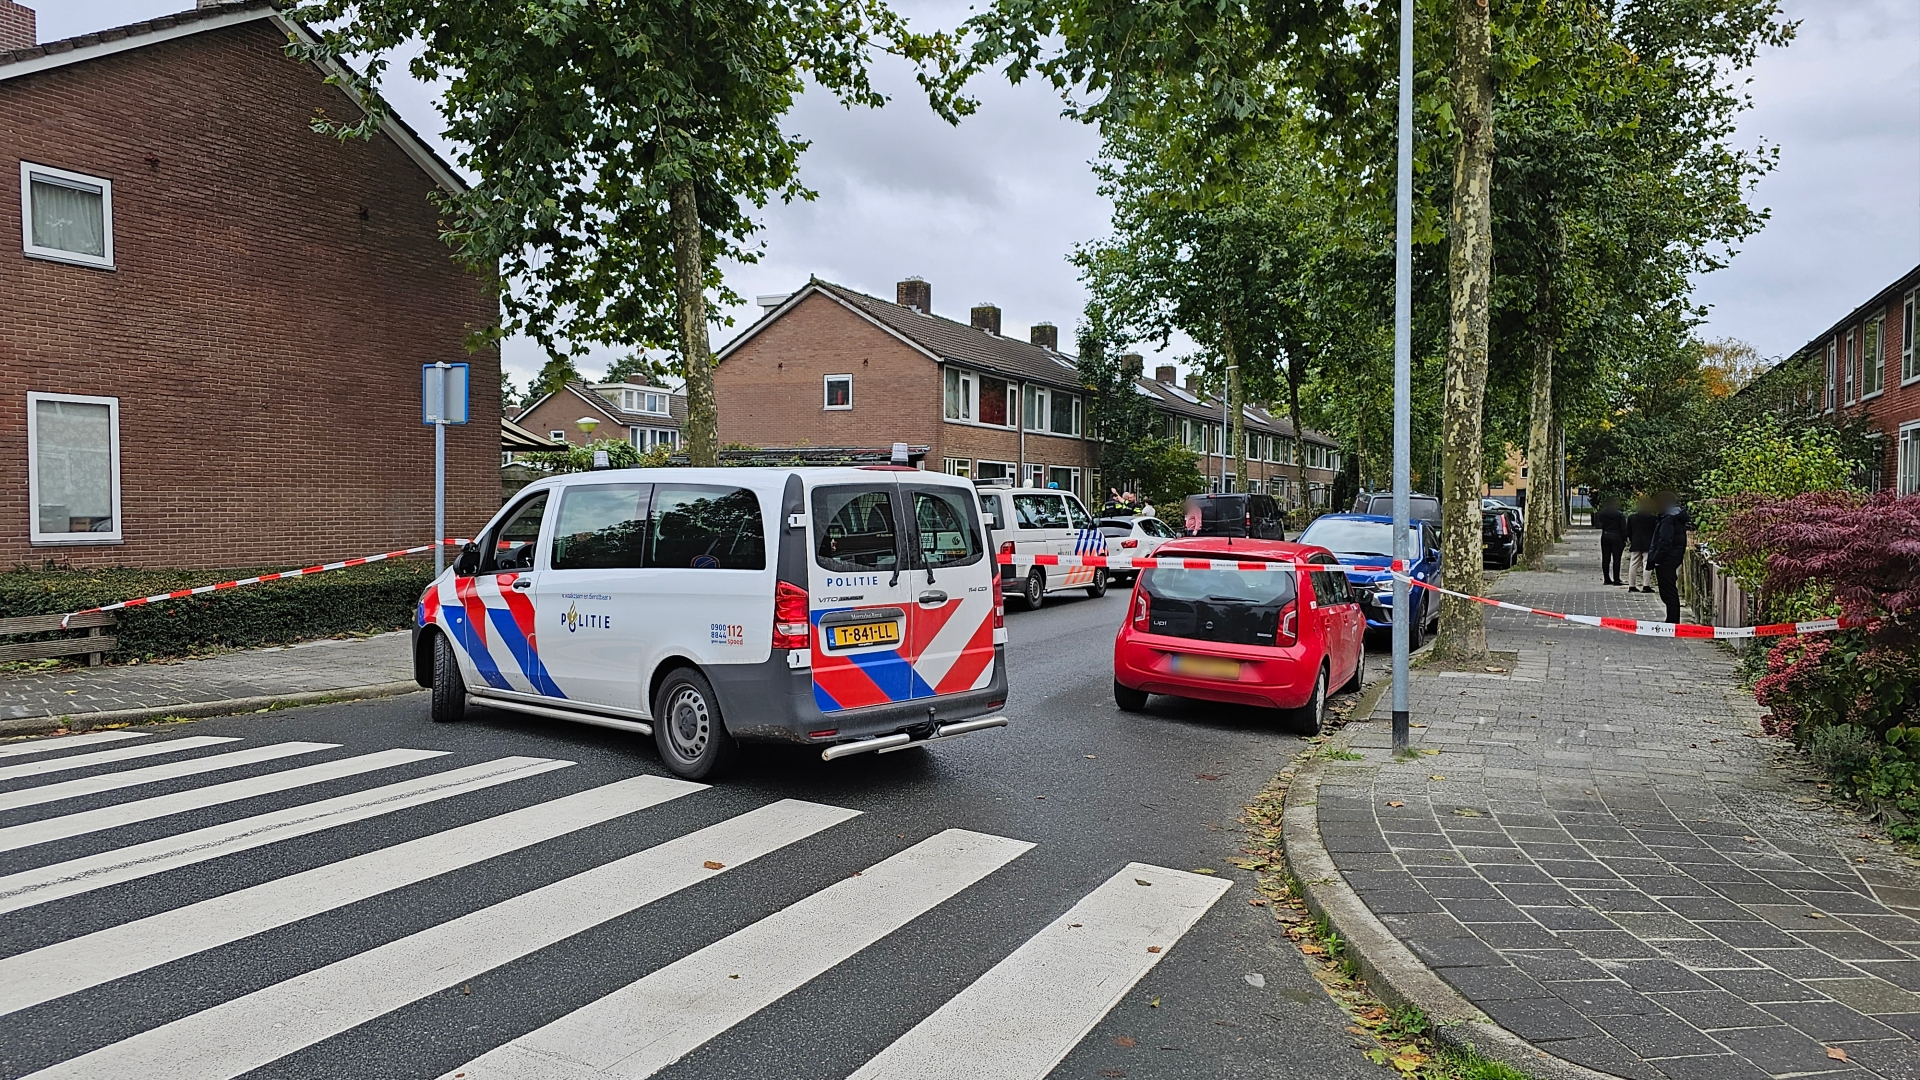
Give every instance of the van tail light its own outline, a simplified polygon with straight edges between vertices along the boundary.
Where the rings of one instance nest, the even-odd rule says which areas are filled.
[[[1003,556],[1010,556],[1015,554],[1015,543],[1012,541],[1004,541],[999,548],[999,554]]]
[[[996,568],[992,576],[993,626],[995,630],[1005,629],[1005,607],[1004,594],[1001,575]]]
[[[1278,618],[1278,631],[1275,645],[1282,647],[1292,646],[1298,643],[1297,627],[1298,601],[1290,601],[1282,608]]]
[[[1134,606],[1132,618],[1132,626],[1136,631],[1147,632],[1150,626],[1150,597],[1144,590],[1137,590],[1134,595]]]
[[[806,589],[789,582],[781,581],[776,583],[772,645],[773,650],[804,650],[810,648],[809,598]]]
[[[1120,545],[1123,549],[1136,549],[1139,545],[1139,540],[1130,538],[1122,541]]]

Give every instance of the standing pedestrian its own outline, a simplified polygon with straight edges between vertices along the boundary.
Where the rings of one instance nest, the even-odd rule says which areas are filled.
[[[1648,568],[1648,554],[1659,518],[1654,502],[1644,495],[1637,500],[1635,512],[1627,518],[1629,577],[1629,592],[1651,593],[1653,577]]]
[[[1649,562],[1654,570],[1660,596],[1666,608],[1666,623],[1680,622],[1680,602],[1677,581],[1678,572],[1683,562],[1686,549],[1688,524],[1686,516],[1675,495],[1669,492],[1660,497],[1661,513],[1650,545]]]
[[[1603,580],[1606,585],[1617,586],[1625,584],[1620,578],[1620,565],[1627,538],[1627,519],[1620,509],[1620,499],[1608,497],[1603,504],[1603,508],[1592,516],[1592,525],[1600,530]]]

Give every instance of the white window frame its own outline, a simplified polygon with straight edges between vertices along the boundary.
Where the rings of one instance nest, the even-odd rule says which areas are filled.
[[[1022,400],[1022,414],[1020,421],[1026,431],[1042,435],[1050,434],[1050,418],[1051,392],[1049,388],[1038,384],[1027,384],[1023,387]],[[1029,399],[1034,407],[1029,410],[1026,406]]]
[[[567,441],[567,436],[565,430],[555,429],[549,429],[549,438],[562,442]]]
[[[969,459],[948,457],[944,459],[943,470],[947,474],[971,479],[971,463]]]
[[[1853,404],[1857,399],[1857,389],[1856,370],[1858,366],[1860,335],[1858,328],[1850,328],[1845,331],[1843,401],[1847,404]]]
[[[119,398],[110,397],[34,392],[27,392],[27,455],[30,544],[91,546],[122,543],[124,524],[121,513],[121,459],[119,433]],[[109,449],[112,515],[114,527],[110,533],[45,533],[40,528],[40,488],[38,466],[37,406],[42,400],[107,406],[109,410]]]
[[[823,377],[823,411],[851,411],[853,407],[853,375],[848,372],[838,374],[828,374]],[[847,386],[846,404],[842,405],[831,404],[831,386],[837,380],[844,380]]]
[[[1896,450],[1896,482],[1899,496],[1920,493],[1920,421],[1913,421],[1900,426],[1897,437]]]
[[[1838,336],[1827,342],[1825,361],[1825,390],[1823,398],[1823,412],[1831,413],[1839,406],[1838,359]]]
[[[977,385],[973,372],[949,365],[943,372],[943,418],[946,422],[974,424],[977,414],[975,400],[977,396]],[[958,392],[957,412],[946,400],[949,382],[955,385],[951,388]]]
[[[1885,392],[1885,316],[1883,312],[1865,320],[1861,327],[1860,400],[1865,401],[1879,396]],[[1868,337],[1872,338],[1873,348],[1869,354]],[[1876,378],[1869,380],[1867,376],[1870,370]]]
[[[1915,334],[1920,327],[1920,312],[1915,309],[1920,303],[1920,290],[1908,292],[1904,299],[1902,310],[1902,375],[1900,385],[1905,386],[1920,380],[1920,349],[1916,349]]]
[[[21,165],[21,191],[23,250],[28,257],[99,269],[116,270],[112,205],[112,181],[103,178],[23,161]],[[101,194],[104,238],[104,257],[39,246],[33,243],[32,208],[32,178],[37,175],[53,182],[99,189]]]

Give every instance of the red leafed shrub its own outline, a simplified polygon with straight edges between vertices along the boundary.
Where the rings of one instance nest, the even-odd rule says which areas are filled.
[[[1814,492],[1746,507],[1732,515],[1720,540],[1726,558],[1763,560],[1765,593],[1791,595],[1811,585],[1822,587],[1849,620],[1920,620],[1920,494],[1898,497],[1887,491],[1870,497],[1843,492]]]

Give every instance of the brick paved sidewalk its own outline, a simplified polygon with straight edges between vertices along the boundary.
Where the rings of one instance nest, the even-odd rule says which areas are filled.
[[[1864,837],[1881,832],[1825,800],[1818,784],[1777,741],[1758,737],[1759,707],[1736,685],[1733,660],[1712,643],[1635,637],[1507,612],[1490,612],[1489,645],[1522,657],[1509,676],[1416,674],[1412,690],[1417,760],[1391,761],[1387,703],[1344,733],[1364,761],[1326,763],[1315,810],[1322,841],[1362,901],[1420,959],[1502,1026],[1557,1057],[1631,1080],[1816,1076],[1916,1079],[1920,1070],[1920,864]],[[1561,549],[1557,573],[1508,573],[1495,590],[1500,597],[1560,611],[1658,619],[1658,598],[1600,585],[1597,539],[1585,535]]]
[[[172,662],[62,669],[53,672],[0,675],[0,734],[46,727],[42,718],[68,716],[84,721],[88,717],[149,711],[158,716],[167,711],[223,703],[295,698],[301,695],[330,694],[366,696],[406,689],[412,678],[408,633],[403,631],[361,639],[328,640]]]

